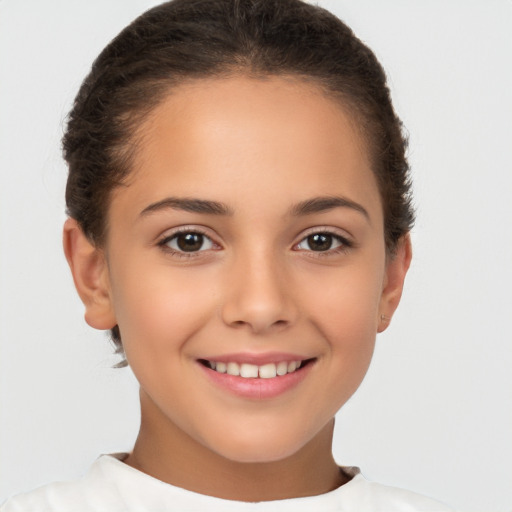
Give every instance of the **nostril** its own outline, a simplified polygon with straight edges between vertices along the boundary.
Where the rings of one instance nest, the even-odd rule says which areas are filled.
[[[267,322],[269,323],[261,326],[256,319],[252,321],[238,320],[231,322],[230,326],[237,328],[248,327],[256,331],[271,329],[277,327],[284,327],[288,325],[290,321],[284,320],[277,320],[273,322]]]
[[[232,325],[236,327],[242,327],[246,325],[250,325],[248,324],[250,323],[245,321],[239,320],[232,322]]]

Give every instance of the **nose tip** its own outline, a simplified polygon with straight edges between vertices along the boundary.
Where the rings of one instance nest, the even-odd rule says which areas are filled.
[[[244,268],[236,275],[232,277],[222,312],[224,322],[228,325],[235,328],[248,328],[255,334],[284,329],[296,320],[296,309],[290,291],[290,283],[286,280],[283,272],[266,263],[263,267],[255,268]]]

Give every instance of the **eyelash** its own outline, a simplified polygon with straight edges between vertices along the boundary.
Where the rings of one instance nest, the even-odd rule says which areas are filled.
[[[302,238],[294,247],[297,247],[304,242],[310,237],[316,235],[324,235],[332,238],[332,240],[338,242],[340,245],[334,248],[330,248],[324,251],[303,250],[308,253],[308,256],[318,258],[323,258],[340,254],[347,253],[350,249],[355,247],[355,243],[340,234],[334,232],[328,228],[317,228],[305,234]]]
[[[176,230],[170,235],[166,236],[161,240],[157,244],[164,252],[176,257],[181,258],[191,258],[198,257],[199,253],[203,252],[205,251],[193,251],[187,252],[174,249],[168,245],[172,240],[176,239],[179,235],[186,234],[193,234],[200,235],[211,242],[214,245],[218,245],[202,230],[196,227],[192,228],[183,227]]]
[[[319,251],[300,249],[296,250],[310,253],[309,256],[319,258],[333,256],[341,253],[345,253],[355,246],[354,242],[328,229],[317,228],[303,236],[299,242],[292,247],[296,248],[310,237],[316,235],[324,235],[330,237],[341,245],[332,249],[328,249],[324,251]],[[205,239],[209,240],[212,245],[219,246],[203,230],[196,228],[191,228],[183,227],[160,240],[157,244],[163,251],[175,257],[182,258],[192,258],[199,257],[200,253],[206,250],[190,251],[190,252],[173,249],[168,244],[182,234],[192,234],[201,235]]]

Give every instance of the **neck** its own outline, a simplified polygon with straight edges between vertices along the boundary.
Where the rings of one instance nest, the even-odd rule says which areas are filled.
[[[198,493],[231,500],[244,501],[267,501],[316,495],[328,492],[346,483],[348,479],[340,470],[331,455],[334,418],[311,440],[297,452],[286,458],[277,461],[252,463],[232,461],[211,450],[192,438],[185,432],[169,421],[163,423],[157,412],[151,410],[151,406],[142,402],[142,415],[141,428],[133,451],[124,462],[129,465],[164,482]]]

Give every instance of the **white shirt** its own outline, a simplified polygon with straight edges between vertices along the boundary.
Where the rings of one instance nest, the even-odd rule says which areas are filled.
[[[121,461],[127,454],[102,455],[97,459],[84,477],[76,481],[52,483],[9,499],[0,508],[0,512],[203,512],[377,512],[447,512],[453,509],[429,498],[407,491],[371,482],[365,479],[357,467],[343,467],[344,471],[353,477],[348,483],[328,493],[316,496],[252,503],[227,500],[200,494],[167,484],[129,466]]]

